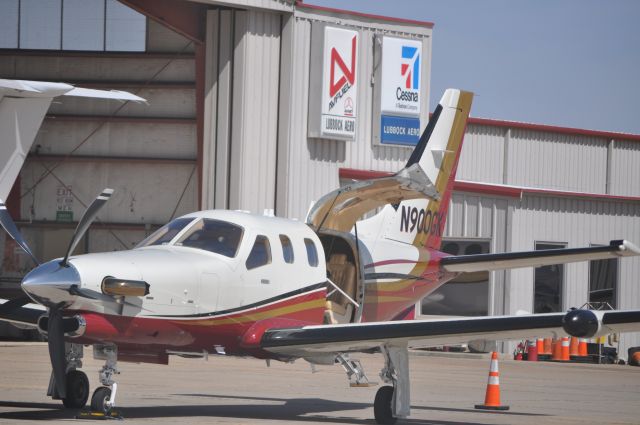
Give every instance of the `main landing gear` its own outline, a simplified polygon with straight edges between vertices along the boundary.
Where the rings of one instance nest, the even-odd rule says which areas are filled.
[[[374,402],[374,416],[378,424],[394,424],[398,417],[407,417],[410,413],[410,390],[408,360],[408,353],[407,344],[401,345],[385,345],[380,347],[385,359],[385,365],[380,374],[382,380],[390,385],[383,386],[377,391]]]
[[[51,376],[47,395],[55,399],[62,400],[64,407],[72,409],[82,409],[86,405],[89,398],[90,390],[89,381],[86,374],[78,369],[82,367],[83,345],[66,343],[66,352],[67,371],[66,378],[66,394],[65,398],[60,397],[56,389],[53,372]],[[115,345],[97,344],[93,346],[95,359],[105,360],[105,364],[99,372],[99,380],[102,385],[95,390],[91,398],[91,412],[101,413],[108,416],[115,405],[115,398],[117,390],[117,383],[112,379],[119,373],[117,369],[117,349]]]
[[[408,348],[406,344],[382,345],[381,350],[385,360],[385,364],[381,371],[380,376],[383,381],[388,384],[378,389],[374,401],[374,414],[377,424],[392,425],[400,418],[408,417],[410,413],[410,394]],[[376,385],[368,380],[359,361],[350,359],[348,354],[341,354],[336,357],[336,362],[341,364],[345,370],[349,379],[351,387],[363,387]]]
[[[59,395],[56,388],[54,375],[52,371],[49,383],[47,395],[52,397],[53,399],[62,400],[64,406],[67,408],[79,409],[85,406],[87,402],[90,390],[89,381],[85,373],[77,369],[82,368],[83,346],[79,344],[65,343],[65,356],[67,368],[66,377],[66,396],[63,398]]]

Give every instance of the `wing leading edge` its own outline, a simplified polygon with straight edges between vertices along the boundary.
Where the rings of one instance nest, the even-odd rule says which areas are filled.
[[[601,246],[582,248],[555,249],[506,253],[482,254],[443,257],[439,263],[446,270],[452,272],[470,272],[500,270],[504,269],[526,267],[536,267],[555,264],[594,260],[611,259],[623,257],[640,255],[640,248],[627,240],[614,240],[607,246]]]
[[[568,322],[576,323],[571,312],[560,313],[444,319],[361,323],[357,324],[310,326],[292,328],[267,330],[261,338],[261,349],[285,356],[310,358],[336,353],[364,351],[375,349],[386,344],[406,344],[410,347],[420,347],[462,344],[476,339],[499,340],[522,339],[549,336],[565,336],[569,334],[565,329]],[[640,331],[640,310],[601,312],[594,312],[586,310],[573,310],[586,315],[584,322],[568,329],[575,335],[590,331],[597,335],[619,332]]]

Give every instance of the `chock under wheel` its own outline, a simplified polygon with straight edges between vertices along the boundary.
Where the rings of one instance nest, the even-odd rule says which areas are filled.
[[[101,412],[97,412],[86,410],[87,411],[82,411],[75,417],[76,419],[103,420],[122,420],[124,419],[121,415],[119,411],[113,410],[108,413]]]

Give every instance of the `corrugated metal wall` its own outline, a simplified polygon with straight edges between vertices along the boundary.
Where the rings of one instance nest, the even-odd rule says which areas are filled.
[[[280,68],[280,46],[282,19],[280,14],[250,9],[246,11],[236,10],[210,10],[208,14],[207,35],[207,50],[203,169],[203,208],[224,208],[248,210],[254,212],[275,208]]]
[[[461,180],[596,194],[606,194],[626,196],[640,196],[640,169],[637,165],[640,161],[640,142],[625,140],[613,140],[602,137],[546,131],[522,129],[516,125],[512,127],[468,124],[456,179]]]
[[[409,29],[391,25],[367,23],[351,19],[338,19],[326,15],[297,10],[295,17],[292,46],[291,109],[289,141],[286,174],[287,187],[279,186],[279,199],[287,199],[279,206],[278,215],[294,218],[304,219],[310,203],[339,186],[338,169],[342,167],[370,170],[395,171],[403,167],[412,151],[405,147],[371,146],[373,90],[371,83],[373,70],[373,34],[384,34],[402,37],[423,38],[423,56],[428,64],[423,79],[426,94],[430,95],[431,29],[423,28],[409,34]],[[360,60],[358,74],[358,94],[356,139],[351,142],[307,138],[309,76],[309,55],[320,53],[310,51],[311,25],[316,21],[322,21],[358,29],[360,33]],[[423,128],[426,124],[427,108],[423,108]]]
[[[640,243],[640,202],[627,202],[601,201],[556,197],[546,197],[525,195],[521,201],[512,201],[514,205],[512,223],[513,230],[510,234],[510,249],[514,251],[535,249],[535,242],[557,242],[566,243],[568,247],[583,247],[592,245],[604,245],[615,239],[629,239]],[[618,309],[640,308],[640,286],[637,281],[640,274],[640,257],[619,259],[619,282],[617,294]],[[566,309],[581,306],[588,301],[589,287],[589,262],[566,264],[562,307]],[[533,268],[511,270],[507,272],[508,283],[506,303],[508,307],[508,313],[514,313],[519,309],[531,311],[533,307]],[[640,334],[630,334],[623,336],[623,346],[640,345]]]
[[[472,239],[476,238],[490,240],[490,252],[506,252],[508,239],[507,226],[510,200],[506,198],[483,196],[472,194],[455,192],[452,197],[447,220],[444,237],[450,239],[454,238],[461,239]],[[504,293],[505,271],[490,272],[489,287],[489,315],[504,314]]]
[[[236,14],[235,30],[236,40],[234,59],[233,107],[229,208],[261,212],[265,209],[275,209],[275,192],[279,87],[281,15],[273,13],[250,10]]]
[[[615,140],[613,144],[611,159],[611,189],[610,193],[614,195],[633,196],[640,196],[640,142],[634,141],[621,141]]]

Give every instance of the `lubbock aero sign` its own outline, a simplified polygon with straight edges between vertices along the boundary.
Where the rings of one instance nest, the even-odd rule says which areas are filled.
[[[316,32],[322,35],[323,42],[322,49],[322,75],[312,75],[312,85],[310,93],[310,121],[309,132],[311,137],[345,140],[351,140],[355,139],[357,95],[358,49],[359,33],[356,31],[326,26]],[[312,72],[321,67],[316,59],[316,68],[312,62]],[[315,81],[316,90],[312,87]],[[321,77],[321,85],[317,82]],[[321,101],[321,105],[317,105],[317,101]],[[319,94],[317,88],[322,89]],[[315,109],[320,114],[314,113]]]
[[[414,145],[419,141],[420,133],[421,71],[422,41],[387,37],[382,37],[382,66],[380,108],[381,106],[380,143],[387,144]]]

